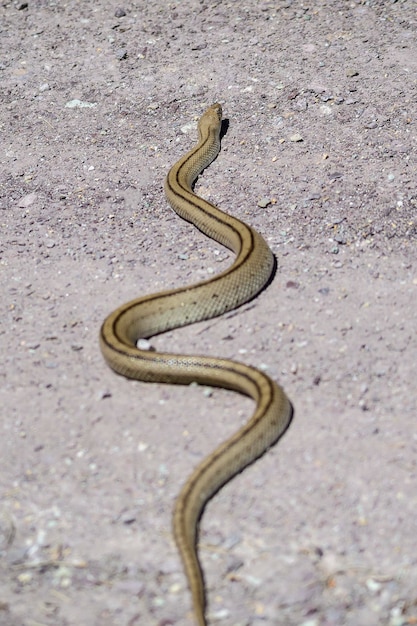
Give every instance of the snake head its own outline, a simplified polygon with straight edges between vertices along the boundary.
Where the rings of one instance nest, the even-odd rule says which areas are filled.
[[[222,106],[218,103],[214,103],[206,110],[200,119],[198,125],[200,136],[213,132],[220,134],[222,115]]]
[[[217,120],[220,121],[222,120],[222,106],[218,103],[214,103],[214,104],[210,106],[206,113],[208,114],[210,111],[210,115],[217,116]]]

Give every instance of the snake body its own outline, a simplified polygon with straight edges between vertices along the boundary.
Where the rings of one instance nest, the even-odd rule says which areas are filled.
[[[234,390],[255,399],[256,408],[250,420],[238,431],[200,463],[187,480],[176,501],[173,517],[173,531],[192,596],[195,619],[198,626],[207,626],[205,587],[196,547],[199,519],[208,500],[229,480],[260,456],[282,436],[291,421],[292,407],[283,390],[263,372],[238,362],[213,357],[171,354],[139,349],[137,343],[139,338],[147,338],[166,331],[220,315],[235,308],[252,299],[266,286],[274,270],[274,256],[261,235],[248,225],[228,215],[193,192],[192,186],[197,177],[216,157],[220,149],[220,135],[222,112],[220,104],[212,104],[201,117],[198,124],[199,138],[198,144],[171,168],[165,182],[165,193],[173,209],[184,219],[194,224],[200,231],[233,251],[236,257],[232,265],[222,273],[196,284],[138,298],[121,306],[106,318],[100,331],[100,344],[103,355],[109,366],[121,375],[142,381],[187,384],[192,382]]]

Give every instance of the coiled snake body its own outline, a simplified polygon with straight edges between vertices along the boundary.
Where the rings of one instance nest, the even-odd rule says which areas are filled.
[[[280,438],[289,425],[292,414],[291,404],[281,388],[263,372],[238,362],[213,357],[170,354],[138,349],[137,344],[139,338],[147,338],[166,331],[220,315],[254,298],[267,284],[274,269],[274,256],[261,235],[244,223],[224,213],[212,204],[193,193],[192,186],[197,177],[216,157],[220,149],[220,135],[222,112],[220,104],[213,104],[203,115],[198,123],[199,143],[170,169],[165,182],[166,196],[172,207],[182,218],[191,222],[205,234],[233,251],[236,256],[234,263],[226,270],[210,279],[193,285],[138,298],[123,305],[109,315],[102,325],[100,336],[100,346],[105,359],[111,368],[121,375],[142,381],[187,384],[192,382],[231,389],[253,398],[256,403],[256,409],[249,421],[237,432],[202,461],[185,483],[176,502],[173,517],[173,531],[192,595],[196,623],[200,626],[207,626],[205,611],[206,606],[204,581],[196,546],[199,519],[208,500],[229,480],[260,456]]]

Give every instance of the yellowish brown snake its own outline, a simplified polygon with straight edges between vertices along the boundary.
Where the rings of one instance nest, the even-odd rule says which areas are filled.
[[[216,157],[220,149],[220,138],[222,107],[214,103],[203,115],[198,123],[199,143],[170,169],[165,182],[165,193],[173,209],[184,219],[191,222],[205,234],[233,251],[236,256],[234,263],[225,271],[209,279],[193,285],[138,298],[123,305],[109,315],[102,325],[100,336],[100,346],[105,359],[111,368],[121,375],[142,381],[187,384],[192,382],[235,390],[254,399],[256,403],[255,412],[245,425],[200,463],[186,482],[176,502],[173,517],[173,531],[192,595],[196,625],[207,626],[205,614],[206,602],[203,576],[197,553],[198,523],[207,502],[224,484],[258,458],[282,436],[291,421],[292,407],[283,390],[263,372],[238,362],[218,358],[161,353],[137,348],[138,339],[147,338],[163,332],[217,316],[233,309],[254,298],[268,283],[274,270],[274,256],[261,235],[244,223],[224,213],[212,204],[193,193],[192,186],[198,176]]]

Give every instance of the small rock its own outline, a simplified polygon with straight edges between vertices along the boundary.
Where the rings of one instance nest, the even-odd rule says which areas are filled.
[[[139,338],[136,344],[136,347],[140,350],[144,350],[148,351],[152,350],[152,346],[151,344],[148,340],[143,338]]]
[[[40,344],[36,342],[28,342],[26,345],[26,347],[30,350],[35,350],[39,348],[40,346]]]
[[[17,576],[17,580],[18,580],[20,584],[24,585],[28,584],[32,581],[33,577],[33,575],[29,572],[23,572]]]
[[[114,14],[116,18],[120,18],[126,16],[126,11],[122,8],[117,8]]]
[[[115,55],[118,60],[122,60],[126,58],[127,58],[127,49],[123,48],[121,48],[116,51]]]
[[[78,99],[74,99],[72,100],[67,102],[65,105],[66,108],[91,108],[97,106],[97,103],[85,102],[83,102]]]
[[[26,208],[33,204],[37,198],[37,194],[33,192],[23,197],[18,201],[18,206],[21,208]]]
[[[207,47],[207,43],[203,42],[202,43],[193,45],[191,48],[191,50],[198,51],[205,49]]]
[[[261,208],[265,208],[271,204],[271,200],[270,199],[265,197],[258,200],[257,205],[257,206]]]
[[[289,140],[292,142],[302,142],[303,140],[302,136],[298,133],[295,133],[289,137]]]
[[[390,613],[390,617],[389,626],[405,626],[407,622],[403,614],[402,615],[403,612],[401,607],[396,606],[391,609]]]
[[[106,399],[112,397],[112,395],[110,391],[106,390],[101,390],[97,393],[97,397],[100,401],[102,399]]]
[[[123,512],[120,516],[120,520],[123,524],[128,525],[129,525],[135,522],[137,518],[138,514],[138,513],[137,509],[131,509],[133,510],[128,510]]]
[[[349,77],[354,77],[359,75],[359,73],[356,69],[350,68],[346,70],[346,76]]]
[[[382,586],[381,583],[378,582],[371,578],[369,578],[366,582],[366,586],[370,592],[375,593],[376,593],[380,590]]]
[[[341,233],[337,233],[334,237],[335,242],[339,244],[344,245],[347,243],[347,239],[346,236]]]

